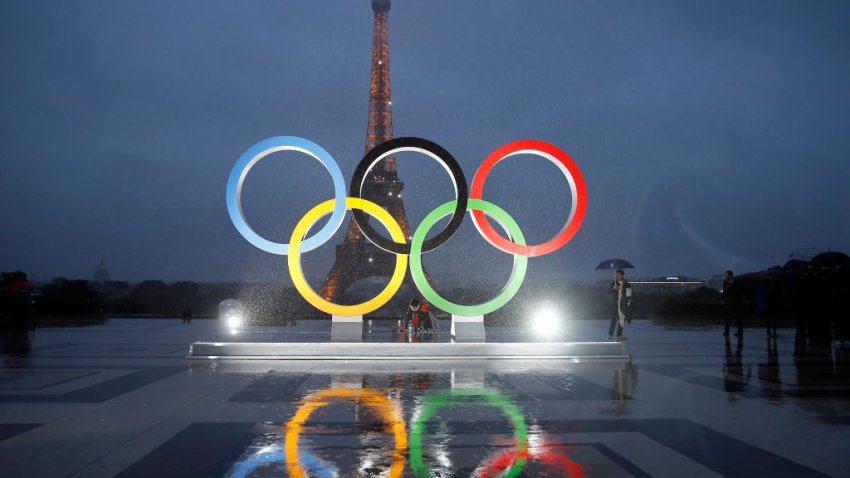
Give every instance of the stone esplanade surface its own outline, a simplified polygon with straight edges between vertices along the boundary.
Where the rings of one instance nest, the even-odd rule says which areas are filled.
[[[216,476],[606,476],[770,477],[847,476],[850,470],[850,350],[835,345],[796,341],[792,330],[782,329],[775,344],[767,341],[763,330],[747,329],[742,340],[724,341],[719,327],[676,327],[638,320],[626,328],[628,360],[459,360],[187,361],[189,343],[234,340],[313,342],[327,340],[329,326],[301,320],[296,327],[260,328],[229,334],[210,319],[184,324],[179,320],[116,319],[99,326],[37,329],[32,336],[3,334],[3,349],[30,346],[30,350],[0,355],[0,476],[30,477],[159,476],[203,477]],[[606,338],[607,320],[571,322],[564,334],[546,340],[595,341]],[[487,329],[493,341],[522,342],[534,336],[515,329]],[[392,328],[375,324],[363,334],[367,341],[393,340]]]

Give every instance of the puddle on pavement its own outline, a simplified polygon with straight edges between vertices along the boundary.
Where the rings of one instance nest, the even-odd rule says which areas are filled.
[[[256,425],[257,437],[225,475],[232,478],[289,477],[400,477],[405,476],[428,477],[586,477],[584,463],[603,459],[594,448],[578,443],[565,443],[563,433],[548,433],[535,414],[523,409],[516,397],[529,397],[509,384],[520,378],[518,373],[510,380],[483,373],[472,379],[422,373],[418,374],[363,376],[362,383],[382,383],[385,387],[364,387],[347,380],[298,396],[292,403],[294,410],[280,423],[265,423]]]

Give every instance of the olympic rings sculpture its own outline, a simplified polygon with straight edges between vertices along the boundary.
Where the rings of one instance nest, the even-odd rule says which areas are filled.
[[[452,155],[438,144],[421,138],[409,137],[396,138],[378,145],[366,154],[356,169],[347,196],[344,180],[338,164],[326,150],[312,141],[292,136],[279,136],[260,141],[242,154],[233,167],[227,181],[226,199],[229,215],[238,232],[255,247],[276,255],[286,255],[290,274],[296,288],[311,305],[328,314],[340,316],[365,315],[383,306],[400,289],[409,262],[414,283],[424,298],[439,308],[454,315],[473,316],[490,313],[506,304],[518,291],[525,276],[528,258],[549,254],[566,245],[580,229],[587,209],[587,190],[581,171],[569,155],[554,145],[539,140],[520,140],[505,144],[488,155],[476,172],[469,193],[463,171]],[[278,243],[262,237],[248,225],[242,209],[241,194],[244,181],[251,168],[262,158],[279,151],[294,151],[303,153],[319,161],[330,174],[334,189],[334,198],[317,205],[303,216],[296,226],[288,243]],[[482,199],[486,178],[497,164],[510,157],[521,154],[531,154],[547,159],[557,166],[568,182],[572,198],[570,212],[559,232],[549,240],[539,244],[526,245],[523,233],[510,215],[498,206]],[[316,249],[330,240],[343,223],[345,211],[351,209],[353,218],[365,237],[382,249],[397,255],[396,266],[388,284],[377,296],[360,304],[346,306],[334,304],[320,297],[308,284],[301,269],[301,253]],[[509,281],[497,297],[483,304],[461,305],[446,300],[429,284],[422,267],[422,254],[433,250],[448,241],[460,226],[467,210],[480,234],[493,246],[514,256],[513,268]],[[381,206],[362,198],[364,182],[370,170],[384,158],[403,151],[419,152],[437,161],[451,176],[456,198],[439,206],[425,217],[408,244],[398,223]],[[426,240],[427,233],[439,220],[448,215],[452,217],[441,232]],[[388,239],[369,224],[367,215],[374,217],[390,235]],[[310,229],[322,218],[329,214],[330,218],[324,226],[309,237]],[[501,235],[488,220],[488,216],[500,225],[508,237]]]

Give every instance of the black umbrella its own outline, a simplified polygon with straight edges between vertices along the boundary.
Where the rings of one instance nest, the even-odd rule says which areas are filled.
[[[823,252],[822,250],[812,247],[806,248],[801,248],[794,251],[788,256],[790,260],[795,260],[805,262],[810,262],[812,258]]]
[[[840,266],[850,265],[850,256],[840,252],[830,251],[832,252],[826,252],[819,254],[812,258],[811,262],[811,266],[816,269],[825,268],[830,268]]]
[[[622,259],[613,258],[604,261],[599,264],[594,270],[605,270],[628,269],[632,269],[636,268],[627,261]]]

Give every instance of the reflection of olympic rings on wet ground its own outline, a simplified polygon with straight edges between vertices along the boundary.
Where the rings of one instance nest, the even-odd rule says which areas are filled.
[[[513,447],[497,454],[478,468],[478,478],[517,477],[531,460],[561,471],[571,478],[584,478],[583,467],[573,461],[556,447],[544,444],[529,448],[527,425],[522,411],[512,398],[498,391],[486,388],[452,389],[426,396],[411,420],[409,450],[407,432],[400,404],[378,389],[341,388],[322,390],[307,396],[285,427],[285,442],[283,451],[276,445],[265,447],[248,459],[234,467],[233,477],[244,478],[252,471],[268,463],[284,461],[290,476],[301,478],[308,476],[336,476],[337,471],[299,446],[299,438],[307,421],[315,410],[330,404],[356,400],[374,412],[387,426],[394,436],[395,448],[391,455],[392,463],[387,477],[400,477],[404,470],[406,456],[409,452],[411,469],[417,477],[429,477],[433,475],[424,459],[423,441],[428,423],[441,410],[447,407],[469,407],[482,406],[497,408],[510,422],[514,434]]]
[[[513,460],[502,468],[509,468],[506,477],[514,477],[520,474],[525,465],[528,452],[527,427],[521,410],[509,397],[495,390],[471,388],[473,389],[452,389],[426,397],[418,414],[413,418],[411,426],[410,449],[410,464],[412,469],[417,477],[430,477],[431,473],[424,461],[422,441],[428,420],[434,416],[441,408],[449,406],[490,406],[499,409],[510,421],[514,431],[514,441]]]
[[[584,469],[580,464],[576,463],[563,453],[556,453],[553,446],[544,446],[542,448],[525,453],[525,457],[528,461],[532,461],[540,462],[560,471],[564,472],[566,477],[573,478],[584,478]],[[493,459],[489,461],[483,466],[478,478],[495,478],[519,459],[520,455],[516,450],[508,450],[499,454]]]
[[[261,141],[247,150],[234,165],[227,182],[226,198],[229,214],[238,232],[253,245],[267,252],[288,256],[290,274],[297,289],[311,305],[329,314],[345,316],[364,315],[383,306],[400,289],[410,254],[411,274],[417,287],[424,298],[447,312],[458,315],[484,315],[497,309],[509,301],[518,290],[524,278],[527,258],[551,253],[567,244],[580,228],[586,212],[587,194],[585,182],[577,165],[565,152],[551,144],[534,140],[521,140],[503,145],[490,154],[478,168],[468,195],[465,176],[459,165],[449,152],[429,140],[409,137],[393,139],[379,145],[367,153],[359,164],[352,179],[350,197],[346,196],[345,185],[338,165],[327,151],[311,141],[299,137],[283,136]],[[329,171],[334,187],[334,198],[313,208],[300,220],[287,244],[274,242],[260,236],[248,225],[242,209],[241,196],[244,180],[250,170],[261,159],[278,151],[294,151],[306,154],[319,161]],[[560,231],[551,239],[539,244],[527,245],[519,227],[506,211],[482,199],[485,180],[494,167],[507,158],[522,154],[531,154],[547,159],[557,166],[569,184],[572,202],[570,212]],[[334,304],[318,296],[305,280],[301,269],[300,254],[315,249],[330,240],[342,224],[346,209],[352,209],[356,223],[365,236],[379,247],[398,256],[395,271],[387,286],[374,298],[358,305],[346,306]],[[463,306],[446,301],[431,287],[422,271],[421,255],[444,244],[459,228],[466,212],[470,210],[475,227],[491,245],[514,256],[514,266],[508,283],[497,298],[483,304]],[[439,162],[449,174],[454,186],[456,198],[429,213],[415,232],[409,245],[395,219],[380,206],[361,197],[366,176],[381,160],[397,153],[407,151],[423,153]],[[428,231],[440,220],[450,214],[451,218],[443,230],[430,239],[426,238]],[[391,239],[383,237],[368,223],[367,214],[377,219],[390,234]],[[329,221],[312,236],[306,237],[313,225],[329,213]],[[486,216],[496,220],[507,233],[508,238],[503,237],[492,226]]]
[[[408,443],[406,427],[400,406],[376,389],[350,389],[344,388],[319,391],[306,397],[292,418],[285,426],[285,453],[286,465],[290,476],[294,478],[303,478],[307,476],[304,469],[304,464],[300,456],[298,442],[304,425],[314,411],[322,407],[345,400],[356,400],[370,409],[383,420],[394,435],[395,443],[395,451],[392,455],[392,463],[388,476],[392,478],[400,477],[404,471],[405,463],[405,452]]]
[[[285,463],[285,454],[283,445],[279,444],[264,447],[246,459],[238,462],[233,466],[233,470],[228,476],[228,478],[248,478],[255,470],[278,463]],[[303,448],[299,448],[298,453],[299,460],[304,470],[309,472],[309,476],[316,476],[320,478],[333,478],[339,475],[337,472],[318,458],[306,452]],[[304,473],[306,477],[308,473]]]

